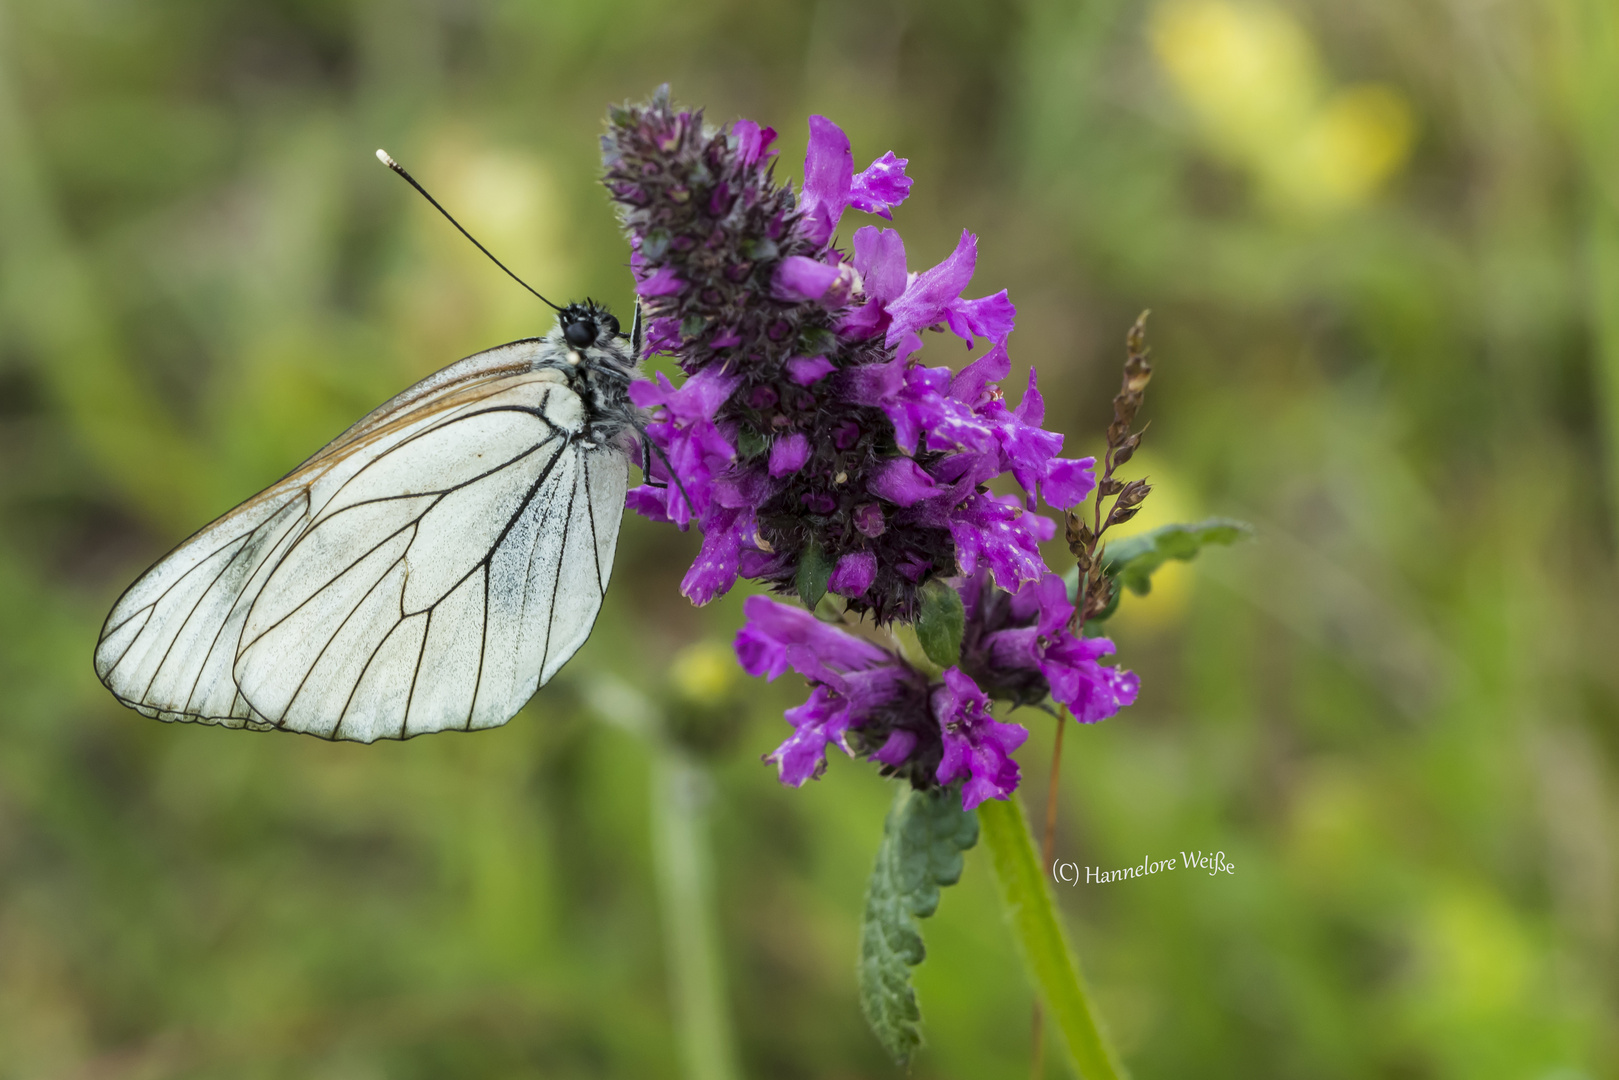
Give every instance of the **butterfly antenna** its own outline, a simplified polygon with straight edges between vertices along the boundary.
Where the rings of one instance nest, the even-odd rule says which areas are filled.
[[[384,150],[379,149],[375,152],[378,160],[402,177],[470,241],[498,267],[524,288],[544,303],[559,312],[563,309],[540,294],[508,268],[474,237],[417,181]]]

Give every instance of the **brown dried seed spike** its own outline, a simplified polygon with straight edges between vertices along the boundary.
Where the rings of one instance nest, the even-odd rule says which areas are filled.
[[[1139,513],[1140,507],[1130,507],[1116,506],[1109,515],[1107,525],[1111,526],[1126,523]]]
[[[1130,353],[1135,354],[1143,353],[1145,347],[1145,332],[1146,322],[1151,313],[1150,309],[1146,309],[1138,317],[1127,334],[1127,348]]]
[[[1152,368],[1145,354],[1131,356],[1125,364],[1124,392],[1139,401],[1152,376]]]
[[[1139,505],[1151,490],[1150,485],[1144,480],[1135,480],[1126,484],[1117,504],[1120,507],[1127,508]]]

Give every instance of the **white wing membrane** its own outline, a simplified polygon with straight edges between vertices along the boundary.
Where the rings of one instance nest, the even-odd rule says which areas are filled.
[[[519,342],[465,360],[424,381],[358,423],[287,478],[196,534],[136,581],[110,614],[96,652],[97,674],[123,702],[157,718],[284,729],[362,742],[503,724],[572,656],[589,634],[607,587],[628,478],[625,454],[583,438],[583,405],[558,371],[528,368],[536,343]]]

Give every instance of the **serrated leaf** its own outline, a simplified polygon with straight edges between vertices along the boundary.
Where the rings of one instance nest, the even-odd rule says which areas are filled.
[[[957,883],[962,871],[963,855],[978,839],[978,820],[975,814],[962,810],[959,792],[948,789],[920,793],[902,786],[885,821],[884,833],[868,888],[861,932],[860,989],[862,1010],[874,1034],[899,1064],[905,1066],[921,1043],[920,1012],[908,970],[923,961],[926,951],[915,919],[931,916],[937,909],[941,887]]]
[[[1150,591],[1152,574],[1168,560],[1190,561],[1206,546],[1231,544],[1252,535],[1251,525],[1233,519],[1212,518],[1198,523],[1168,525],[1106,545],[1104,553],[1104,572],[1137,595],[1145,595]]]
[[[1086,624],[1087,635],[1096,634],[1096,628],[1116,611],[1124,587],[1139,595],[1150,593],[1152,574],[1166,562],[1172,560],[1190,561],[1206,546],[1231,544],[1252,535],[1254,529],[1246,523],[1229,518],[1211,518],[1195,523],[1170,525],[1106,544],[1103,554],[1103,571],[1113,583],[1112,595],[1107,607],[1100,613],[1089,618]],[[1079,569],[1073,568],[1064,576],[1069,602],[1078,604]]]
[[[965,624],[965,615],[963,603],[958,592],[942,580],[935,579],[928,582],[920,592],[918,616],[915,625],[917,637],[927,657],[942,668],[959,664]]]
[[[813,612],[821,599],[826,593],[834,563],[818,545],[811,543],[805,547],[801,556],[795,582],[798,594],[807,608]]]

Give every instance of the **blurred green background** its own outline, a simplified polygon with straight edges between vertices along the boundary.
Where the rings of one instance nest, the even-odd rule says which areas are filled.
[[[1014,362],[1039,366],[1053,426],[1084,451],[1097,445],[1131,319],[1150,306],[1157,367],[1143,467],[1158,485],[1139,526],[1219,512],[1254,521],[1258,540],[1183,568],[1114,623],[1123,661],[1143,677],[1138,706],[1067,741],[1059,854],[1106,868],[1202,847],[1235,861],[1235,876],[1170,875],[1060,893],[1099,1003],[1137,1077],[1537,1078],[1619,1077],[1619,7],[1610,0],[1320,0],[696,2],[455,0],[4,0],[0,34],[0,1078],[677,1077],[681,1071],[655,857],[656,752],[591,702],[669,693],[666,666],[690,642],[728,640],[741,595],[695,612],[676,593],[696,539],[630,518],[602,622],[565,674],[503,730],[367,747],[156,723],[119,708],[93,678],[89,658],[100,621],[123,586],[182,536],[275,478],[379,400],[456,357],[547,328],[546,315],[371,158],[384,145],[541,292],[628,305],[627,252],[594,174],[604,107],[670,81],[679,100],[779,128],[783,178],[796,178],[811,111],[845,125],[861,164],[891,148],[910,159],[916,194],[896,215],[917,266],[939,260],[965,225],[983,236],[975,295],[1008,286],[1020,310]],[[858,1013],[854,971],[861,900],[889,793],[870,768],[838,757],[822,782],[784,790],[758,758],[783,737],[795,679],[747,687],[743,723],[707,760],[715,913],[739,1062],[748,1077],[894,1077]],[[930,1041],[915,1077],[1026,1077],[1030,998],[981,851],[930,922],[918,983]],[[1043,803],[1051,721],[1027,713],[1026,796]],[[941,339],[926,359],[960,363]]]

